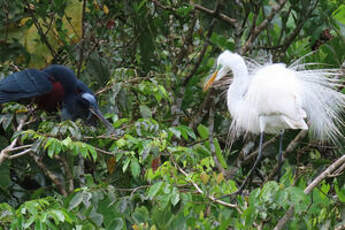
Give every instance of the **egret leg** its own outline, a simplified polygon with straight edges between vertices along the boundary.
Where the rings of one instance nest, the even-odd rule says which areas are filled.
[[[282,148],[283,142],[283,137],[284,131],[283,129],[280,133],[279,151],[278,162],[278,173],[277,182],[279,182],[281,175],[281,170],[283,154]]]
[[[251,168],[244,181],[239,188],[236,193],[236,194],[240,194],[244,188],[246,184],[248,181],[248,180],[251,176],[257,165],[260,161],[262,156],[262,149],[263,137],[264,133],[262,131],[260,134],[260,139],[259,146],[258,155],[254,164],[252,168]]]

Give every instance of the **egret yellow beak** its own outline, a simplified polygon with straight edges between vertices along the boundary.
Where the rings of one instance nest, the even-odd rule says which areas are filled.
[[[206,83],[203,88],[203,90],[204,92],[208,90],[208,89],[213,83],[218,73],[218,70],[214,72],[211,77]]]

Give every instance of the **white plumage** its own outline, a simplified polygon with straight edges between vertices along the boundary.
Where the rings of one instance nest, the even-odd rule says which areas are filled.
[[[207,88],[215,81],[219,80],[232,70],[233,74],[233,80],[227,92],[227,103],[229,111],[232,117],[231,132],[237,136],[249,132],[256,134],[261,132],[272,133],[278,133],[282,130],[289,129],[308,129],[307,120],[312,132],[317,139],[323,140],[328,139],[335,140],[341,135],[338,127],[343,125],[341,114],[345,106],[345,95],[336,91],[336,87],[339,86],[339,80],[333,77],[339,75],[339,70],[323,69],[306,70],[305,67],[313,64],[303,64],[300,60],[287,67],[284,63],[270,63],[262,65],[253,61],[248,70],[245,60],[238,54],[228,51],[224,51],[217,59],[217,71],[207,84]]]
[[[229,51],[225,51],[217,58],[217,70],[211,77],[205,85],[204,90],[208,88],[215,81],[220,79],[232,71],[233,75],[233,80],[227,92],[227,105],[232,118],[232,122],[230,130],[234,137],[249,133],[260,134],[260,138],[258,156],[253,166],[242,184],[236,193],[241,192],[261,158],[262,154],[263,133],[281,133],[278,163],[278,181],[280,177],[280,170],[282,159],[282,142],[283,134],[285,129],[310,129],[313,136],[320,140],[324,140],[328,139],[334,141],[338,140],[342,135],[339,128],[344,126],[342,115],[345,105],[345,96],[336,90],[340,85],[340,80],[336,77],[340,75],[340,71],[335,69],[315,69],[307,70],[306,67],[316,65],[312,63],[302,64],[303,57],[289,66],[281,63],[274,63],[260,64],[252,60],[249,61],[247,66],[245,60],[238,54]]]

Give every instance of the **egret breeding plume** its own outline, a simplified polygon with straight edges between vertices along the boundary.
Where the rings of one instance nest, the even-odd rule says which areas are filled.
[[[248,68],[243,57],[236,53],[229,51],[225,51],[219,55],[217,62],[217,69],[206,83],[203,90],[207,90],[211,86],[213,82],[219,80],[232,71],[233,75],[233,80],[227,92],[227,106],[232,118],[232,122],[230,127],[230,131],[233,137],[249,133],[260,134],[260,138],[258,155],[254,164],[238,191],[242,191],[248,180],[261,158],[262,154],[262,145],[264,133],[276,134],[280,133],[280,142],[278,162],[279,169],[280,169],[282,158],[282,142],[283,134],[285,129],[310,129],[312,135],[319,140],[336,140],[341,136],[340,127],[344,124],[341,117],[345,104],[345,95],[335,90],[340,85],[340,81],[335,77],[339,75],[339,70],[327,69],[306,69],[307,66],[316,65],[311,63],[302,63],[301,59],[288,66],[282,63],[276,63],[260,64],[252,60]]]

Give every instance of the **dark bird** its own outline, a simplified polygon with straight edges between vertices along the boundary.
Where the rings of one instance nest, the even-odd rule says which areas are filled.
[[[58,108],[61,108],[61,116],[63,120],[74,120],[78,118],[89,120],[94,115],[102,121],[106,125],[108,129],[113,129],[112,125],[104,118],[98,107],[96,98],[92,91],[81,81],[77,79],[73,71],[65,66],[59,65],[52,65],[40,71],[35,69],[27,69],[10,75],[0,81],[0,104],[13,101],[19,102],[28,101],[32,101],[37,104],[39,108],[50,112],[57,111]]]

